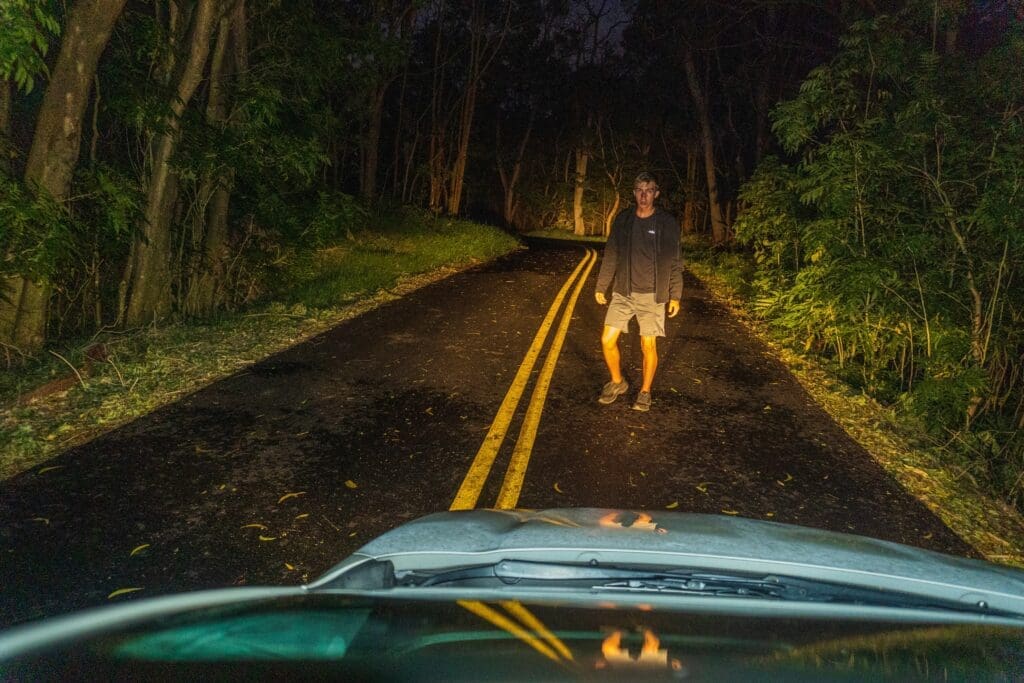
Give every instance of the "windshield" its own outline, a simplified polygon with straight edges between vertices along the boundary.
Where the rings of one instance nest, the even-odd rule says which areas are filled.
[[[199,612],[87,640],[8,670],[13,675],[86,671],[98,677],[163,672],[213,671],[216,664],[235,675],[289,671],[290,664],[309,674],[416,680],[420,679],[479,680],[482,671],[492,680],[557,680],[599,675],[626,680],[642,677],[699,680],[757,675],[783,676],[810,680],[821,676],[920,677],[976,680],[1023,669],[1021,631],[996,627],[838,620],[676,612],[662,609],[583,608],[542,602],[412,601],[319,595]]]

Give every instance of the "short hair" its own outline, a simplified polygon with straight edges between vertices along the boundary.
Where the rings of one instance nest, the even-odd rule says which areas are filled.
[[[634,181],[634,187],[642,183],[652,183],[658,190],[658,182],[655,176],[651,173],[647,171],[641,171],[636,177]]]

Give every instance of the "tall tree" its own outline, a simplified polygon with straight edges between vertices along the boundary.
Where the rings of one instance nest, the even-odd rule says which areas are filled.
[[[34,191],[48,199],[61,203],[67,203],[73,174],[79,157],[82,133],[82,124],[98,63],[115,24],[123,9],[126,0],[80,0],[72,6],[67,18],[60,50],[39,111],[25,172],[25,182]],[[51,289],[50,276],[46,273],[25,274],[8,281],[8,301],[0,300],[0,339],[24,350],[35,350],[44,343]]]
[[[186,59],[173,69],[171,100],[167,104],[167,111],[154,138],[147,185],[147,195],[144,222],[140,229],[140,237],[133,243],[131,256],[124,279],[130,293],[124,317],[125,325],[136,326],[167,314],[170,304],[170,272],[172,214],[176,199],[176,177],[171,163],[180,135],[181,119],[202,78],[210,49],[212,35],[221,7],[219,0],[197,0],[191,16]]]

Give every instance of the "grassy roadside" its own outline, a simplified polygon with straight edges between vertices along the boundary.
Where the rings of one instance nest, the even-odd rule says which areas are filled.
[[[236,371],[388,301],[472,265],[498,257],[519,248],[517,240],[495,228],[458,220],[430,219],[419,216],[397,222],[384,231],[352,236],[316,250],[292,255],[275,275],[270,302],[207,322],[178,322],[125,333],[106,333],[93,340],[104,344],[107,357],[91,363],[91,372],[84,373],[83,347],[59,349],[22,368],[0,373],[0,481],[41,464],[61,452],[126,423]],[[57,379],[59,391],[30,401],[17,398]]]
[[[602,235],[577,235],[567,230],[553,228],[544,230],[536,230],[524,234],[525,237],[574,241],[604,243],[607,239]]]
[[[969,476],[953,455],[929,442],[920,429],[898,417],[896,413],[838,380],[812,358],[799,353],[774,336],[768,325],[750,314],[744,298],[744,265],[739,257],[727,255],[716,258],[696,244],[689,244],[686,257],[687,267],[702,280],[715,297],[722,303],[787,366],[808,393],[839,424],[872,455],[875,460],[908,491],[920,500],[951,529],[991,561],[1024,567],[1024,519],[1015,509],[994,497]]]

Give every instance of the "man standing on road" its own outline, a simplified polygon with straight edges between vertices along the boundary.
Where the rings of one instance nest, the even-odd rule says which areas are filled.
[[[625,209],[615,217],[607,241],[598,277],[595,298],[600,305],[607,305],[606,292],[612,287],[612,297],[606,316],[601,341],[604,358],[611,376],[597,401],[602,404],[609,404],[628,391],[629,385],[622,376],[618,338],[621,332],[628,329],[630,320],[635,316],[639,325],[643,360],[642,385],[632,406],[637,411],[648,411],[652,405],[651,389],[658,362],[656,338],[665,335],[666,304],[669,318],[679,313],[682,290],[682,268],[679,225],[672,215],[653,206],[660,189],[651,173],[643,172],[636,177],[634,184],[635,209]]]

